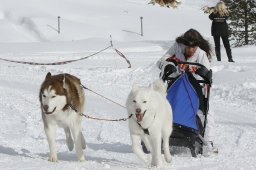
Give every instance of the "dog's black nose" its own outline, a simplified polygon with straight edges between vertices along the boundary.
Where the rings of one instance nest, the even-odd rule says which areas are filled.
[[[136,110],[136,113],[140,113],[141,111],[140,107],[139,109],[138,107]]]
[[[48,105],[44,105],[43,107],[44,111],[48,111],[49,106]]]

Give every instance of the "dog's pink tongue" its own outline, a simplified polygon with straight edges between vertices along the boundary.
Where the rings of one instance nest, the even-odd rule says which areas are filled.
[[[141,114],[136,114],[136,117],[138,122],[142,121],[143,117],[143,115]]]

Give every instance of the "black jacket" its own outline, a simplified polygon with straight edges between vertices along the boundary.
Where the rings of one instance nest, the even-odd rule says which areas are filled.
[[[220,16],[219,14],[211,13],[209,16],[209,17],[212,21],[211,32],[212,36],[228,36],[228,26],[226,21],[227,17],[228,16]]]

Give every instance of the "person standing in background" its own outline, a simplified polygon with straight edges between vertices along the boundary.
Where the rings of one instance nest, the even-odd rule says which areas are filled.
[[[217,61],[221,61],[220,39],[221,38],[225,47],[229,62],[234,62],[233,57],[232,59],[232,54],[228,37],[228,25],[226,21],[228,17],[229,13],[227,8],[224,2],[222,1],[221,1],[216,4],[216,5],[213,12],[209,15],[209,17],[212,21],[211,32],[212,37],[213,35],[215,45],[215,49],[217,60]]]

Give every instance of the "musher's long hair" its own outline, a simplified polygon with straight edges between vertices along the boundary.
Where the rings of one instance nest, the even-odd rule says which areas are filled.
[[[228,8],[227,7],[223,1],[221,1],[217,3],[214,9],[214,13],[217,14],[218,14],[223,17],[224,16],[228,16],[229,14]]]
[[[211,48],[209,42],[203,38],[203,37],[197,30],[193,29],[190,29],[183,34],[183,35],[176,38],[176,42],[179,43],[183,44],[187,46],[193,47],[197,46],[204,51],[205,51],[209,60],[211,59]]]

